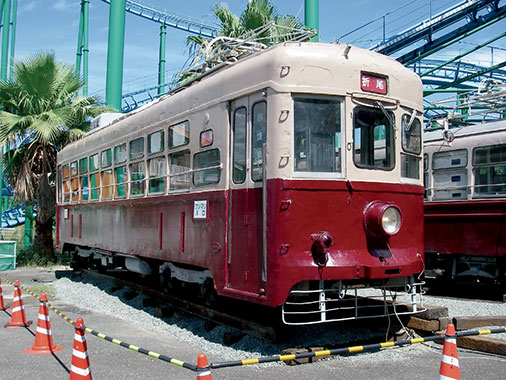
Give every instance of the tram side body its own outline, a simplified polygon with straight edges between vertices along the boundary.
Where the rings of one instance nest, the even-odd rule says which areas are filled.
[[[424,137],[426,197],[425,206],[425,246],[428,277],[439,278],[463,282],[501,283],[505,286],[506,256],[506,121],[502,120],[454,130],[454,138],[450,145],[443,140],[441,131],[427,132]]]
[[[98,260],[98,265],[115,266],[118,257],[133,271],[158,271],[184,281],[203,283],[210,279],[218,294],[272,307],[283,306],[292,288],[313,289],[323,280],[327,285],[341,280],[346,285],[377,285],[391,281],[402,286],[423,270],[423,197],[421,152],[411,154],[411,178],[402,178],[401,155],[403,151],[400,122],[415,114],[418,120],[422,112],[421,83],[417,76],[392,59],[353,47],[307,43],[282,45],[255,54],[116,122],[66,147],[58,156],[59,174],[57,247],[91,263]],[[116,189],[104,199],[104,188],[96,200],[84,199],[79,170],[65,179],[63,168],[82,159],[143,137],[146,143],[150,134],[164,130],[165,147],[160,156],[167,159],[164,188],[161,194],[150,194],[148,166],[152,157],[144,146],[144,194],[133,196],[128,190],[140,182],[129,175],[124,196],[116,196]],[[365,144],[369,127],[364,125],[354,136],[353,120],[386,119],[377,103],[379,99],[396,122],[396,128],[380,126],[388,136]],[[190,149],[189,182],[186,190],[171,191],[171,156]],[[189,121],[188,143],[168,150],[170,126]],[[381,230],[382,216],[387,211],[401,215],[400,230],[389,235]],[[364,90],[362,73],[388,81],[386,94]],[[306,127],[320,111],[332,119],[326,122],[316,117],[321,126]],[[212,130],[212,144],[202,148],[202,134]],[[198,163],[202,153],[211,157],[208,163]],[[246,124],[244,139],[239,130],[242,123]],[[211,183],[201,182],[208,175]],[[265,142],[265,157],[261,147]]]

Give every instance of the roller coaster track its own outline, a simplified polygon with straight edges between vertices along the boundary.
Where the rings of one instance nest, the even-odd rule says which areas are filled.
[[[126,11],[140,17],[181,30],[202,36],[208,38],[212,38],[216,37],[218,30],[215,26],[209,25],[188,16],[183,16],[167,12],[166,10],[160,10],[155,8],[154,6],[136,1],[126,0]],[[101,0],[109,5],[112,0]]]

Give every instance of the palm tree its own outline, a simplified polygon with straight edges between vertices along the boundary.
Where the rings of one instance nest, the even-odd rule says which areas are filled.
[[[57,62],[53,53],[38,53],[24,61],[15,63],[11,80],[0,82],[0,144],[16,141],[20,147],[4,154],[5,172],[9,175],[16,199],[28,205],[36,203],[37,207],[36,228],[36,237],[33,248],[40,255],[54,261],[55,257],[53,245],[52,230],[55,208],[54,176],[56,169],[56,153],[67,143],[84,135],[88,127],[88,117],[97,115],[105,111],[107,107],[95,106],[98,100],[93,97],[79,97],[78,93],[85,83],[74,72],[73,66]]]

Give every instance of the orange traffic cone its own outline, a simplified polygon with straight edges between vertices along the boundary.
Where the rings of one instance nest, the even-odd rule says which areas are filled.
[[[24,308],[21,291],[19,287],[19,280],[16,280],[14,287],[14,296],[13,300],[12,309],[11,319],[5,326],[5,328],[10,328],[29,327],[32,323],[32,321],[27,321],[25,315]]]
[[[442,359],[440,367],[440,380],[461,380],[460,371],[458,359],[458,353],[457,349],[455,328],[453,324],[448,324],[446,330],[446,336],[443,347]]]
[[[64,348],[63,346],[57,346],[53,343],[51,329],[49,319],[49,314],[47,304],[46,306],[47,299],[45,294],[42,294],[40,298],[40,302],[38,318],[34,345],[30,348],[23,351],[23,353],[28,354],[51,354],[60,350]]]
[[[92,380],[91,374],[89,366],[89,360],[87,352],[87,346],[85,336],[84,324],[82,319],[78,318],[75,325],[75,332],[73,350],[71,365],[70,377],[69,380]]]
[[[0,309],[1,311],[5,311],[11,308],[5,307],[4,303],[3,294],[2,285],[1,287],[2,282],[0,278]]]
[[[209,371],[209,366],[206,355],[204,354],[199,354],[197,360],[197,380],[212,380],[212,376],[210,370]]]

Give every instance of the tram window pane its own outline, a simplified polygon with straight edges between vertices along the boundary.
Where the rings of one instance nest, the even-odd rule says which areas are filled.
[[[402,115],[402,144],[404,151],[411,153],[417,154],[421,154],[421,124],[419,119],[415,118],[409,126],[410,118],[411,120],[411,115]]]
[[[127,158],[127,154],[126,143],[114,147],[114,163],[116,164],[120,164],[126,162]]]
[[[77,177],[71,179],[71,193],[72,191],[71,200],[73,202],[77,202],[79,199],[79,180]]]
[[[62,170],[61,166],[58,166],[57,169],[57,202],[59,205],[62,201],[62,194],[63,190],[62,183],[62,175],[61,170]]]
[[[433,154],[433,169],[441,169],[457,167],[463,167],[467,166],[468,155],[467,154],[467,150],[453,150],[455,151],[438,152]]]
[[[71,177],[76,177],[78,173],[77,166],[77,161],[75,161],[70,164],[70,173]]]
[[[129,146],[130,152],[129,156],[131,161],[132,160],[144,157],[144,138],[142,137],[137,139],[130,141]]]
[[[429,178],[428,172],[424,172],[424,199],[426,200],[428,197]]]
[[[382,110],[378,109],[359,106],[354,109],[354,162],[357,167],[373,169],[388,170],[392,170],[395,165],[395,160],[394,139],[393,126]],[[394,114],[390,111],[386,111],[389,115],[390,119],[394,121]]]
[[[65,180],[63,183],[63,195],[64,193],[63,201],[65,202],[69,202],[70,200],[70,189],[71,185],[70,184],[70,180]]]
[[[102,151],[101,156],[101,168],[106,168],[111,166],[112,164],[112,156],[111,149],[106,149],[108,150]]]
[[[502,144],[504,145],[500,145],[484,147],[476,148],[473,153],[473,161],[474,165],[484,165],[491,164],[506,163],[506,144]]]
[[[148,135],[148,154],[152,154],[156,153],[163,152],[164,148],[164,133],[163,131],[159,131],[152,134]]]
[[[118,198],[125,197],[126,193],[125,188],[125,183],[127,179],[126,166],[115,167],[114,172],[115,180],[116,184],[115,189],[115,198]]]
[[[79,172],[80,174],[84,174],[88,172],[88,158],[86,157],[79,160]]]
[[[189,140],[189,121],[185,121],[180,123],[170,126],[168,132],[168,144],[169,148],[172,148],[188,144]]]
[[[102,199],[112,199],[113,187],[113,182],[112,169],[110,169],[102,172]]]
[[[341,172],[341,101],[332,99],[302,98],[294,98],[295,158],[295,170],[301,172]]]
[[[213,149],[204,152],[196,153],[193,159],[193,183],[197,186],[207,185],[208,184],[219,183],[220,179],[221,169],[219,166],[220,164],[220,151],[217,149]],[[205,170],[198,170],[203,169]]]
[[[492,166],[478,167],[474,169],[475,179],[475,194],[479,196],[487,195],[491,196],[498,195],[504,195],[506,192],[506,165],[496,165]]]
[[[150,194],[155,193],[165,193],[166,171],[166,161],[165,157],[156,157],[148,161],[149,183],[149,190],[148,190]]]
[[[252,112],[252,122],[251,145],[251,162],[252,166],[251,175],[253,181],[262,181],[263,177],[263,145],[266,141],[267,123],[267,105],[264,100],[253,105]]]
[[[428,154],[424,154],[423,158],[424,170],[425,171],[427,171],[428,170],[428,166],[429,162]]]
[[[63,165],[62,170],[62,177],[65,179],[70,177],[70,173],[69,166],[67,163],[67,165]]]
[[[174,191],[185,190],[189,189],[190,185],[190,173],[191,169],[190,162],[190,152],[189,149],[169,155],[170,169],[170,180],[169,191]]]
[[[443,170],[435,171],[433,176],[434,182],[434,199],[440,200],[449,199],[466,199],[468,192],[468,184],[467,169],[457,169],[455,170]]]
[[[246,176],[246,137],[247,113],[245,107],[242,107],[234,111],[233,126],[233,179],[234,183],[244,183]]]
[[[200,133],[200,147],[202,148],[207,147],[212,145],[214,140],[214,134],[212,129],[210,129]]]
[[[90,175],[91,198],[91,200],[97,200],[99,199],[100,191],[100,175],[99,173],[95,173]]]
[[[99,160],[98,153],[93,155],[89,157],[89,171],[91,172],[99,169]]]
[[[144,169],[144,162],[138,162],[129,165],[130,179],[130,196],[143,195],[144,193],[144,176],[145,178]]]
[[[420,158],[408,155],[401,154],[401,176],[405,178],[420,179],[420,172],[419,168],[420,162]]]
[[[81,197],[80,199],[86,201],[89,199],[89,180],[87,175],[80,177],[80,181]]]

